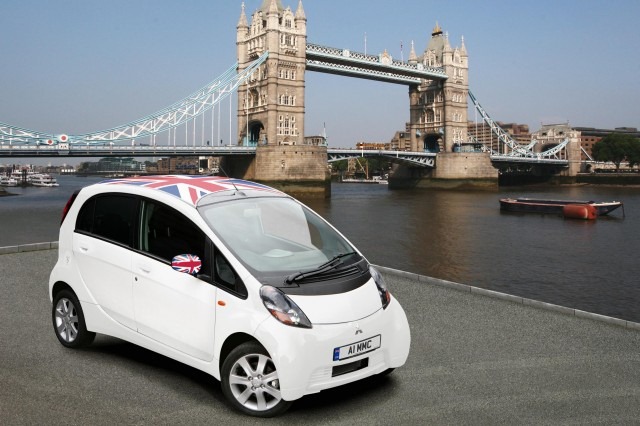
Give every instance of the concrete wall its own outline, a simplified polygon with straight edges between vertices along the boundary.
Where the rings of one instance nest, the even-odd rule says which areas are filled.
[[[488,189],[492,190],[498,188],[498,171],[492,165],[488,153],[440,153],[436,156],[436,169],[426,169],[399,164],[394,166],[394,170],[389,180],[390,189],[405,188],[426,188],[449,189]]]
[[[328,166],[327,148],[322,146],[296,145],[292,146],[282,145],[278,146],[264,145],[258,147],[255,160],[255,167],[248,169],[245,178],[264,183],[282,190],[292,195],[302,197],[330,197],[330,175]]]
[[[436,167],[432,174],[432,178],[441,179],[498,179],[498,171],[493,167],[488,153],[446,153],[438,153],[436,160]]]

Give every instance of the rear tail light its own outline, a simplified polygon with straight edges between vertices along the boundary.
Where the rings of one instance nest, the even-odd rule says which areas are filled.
[[[79,190],[77,190],[71,195],[64,208],[62,214],[60,225],[62,225],[62,224],[68,213],[78,194],[79,194]]]

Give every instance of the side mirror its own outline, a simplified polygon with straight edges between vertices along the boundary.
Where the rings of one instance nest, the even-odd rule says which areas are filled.
[[[200,270],[202,266],[202,261],[198,256],[190,254],[183,254],[175,256],[172,260],[171,265],[173,269],[179,272],[188,274],[192,275],[196,275]]]

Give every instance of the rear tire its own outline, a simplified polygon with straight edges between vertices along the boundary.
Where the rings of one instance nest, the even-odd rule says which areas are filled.
[[[223,394],[235,408],[246,414],[257,417],[273,417],[283,413],[289,408],[292,402],[283,400],[281,396],[278,374],[275,365],[266,350],[256,342],[246,342],[233,349],[224,361],[221,373],[221,381]]]
[[[75,294],[71,291],[66,289],[56,293],[52,306],[52,322],[56,336],[62,345],[69,348],[78,348],[89,345],[94,339],[96,334],[87,330],[83,312],[80,304]]]

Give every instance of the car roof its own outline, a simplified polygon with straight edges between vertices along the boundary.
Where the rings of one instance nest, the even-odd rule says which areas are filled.
[[[278,193],[284,195],[279,191],[268,186],[253,182],[240,179],[215,176],[168,175],[154,175],[150,176],[145,176],[108,180],[98,183],[98,185],[132,185],[145,188],[162,191],[182,200],[191,205],[195,206],[201,198],[207,195],[225,191],[239,191],[246,190],[259,191],[267,193]]]

